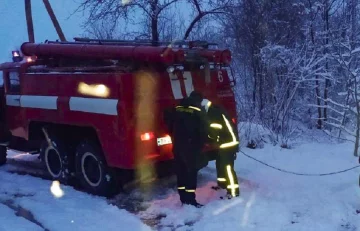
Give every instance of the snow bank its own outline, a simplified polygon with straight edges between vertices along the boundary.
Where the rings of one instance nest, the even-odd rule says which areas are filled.
[[[72,230],[84,230],[88,231],[101,229],[104,230],[151,230],[148,226],[144,225],[136,216],[131,214],[125,210],[121,210],[114,206],[107,204],[104,198],[94,196],[74,190],[72,187],[62,185],[60,186],[64,193],[62,197],[57,197],[52,194],[50,190],[52,182],[28,176],[20,176],[16,174],[10,174],[0,169],[0,201],[12,200],[17,205],[22,207],[32,212],[36,220],[42,224],[46,228],[53,231]],[[1,222],[5,230],[22,230],[20,229],[14,229],[13,223],[10,216],[6,216],[6,219]],[[0,206],[0,213],[12,213],[8,210],[3,210]],[[29,228],[25,230],[38,230]]]
[[[272,134],[270,130],[265,128],[261,125],[256,123],[246,122],[240,122],[238,126],[241,144],[239,144],[243,147],[246,147],[248,143],[255,143],[259,149],[264,147],[264,143],[270,143],[272,139]]]
[[[329,134],[327,131],[316,129],[310,129],[300,122],[292,121],[291,126],[289,133],[284,136],[280,135],[282,134],[277,135],[267,128],[261,124],[256,123],[252,122],[240,122],[238,126],[240,138],[241,147],[247,147],[248,144],[256,144],[256,148],[264,148],[264,145],[269,144],[282,146],[283,144],[287,146],[287,148],[294,148],[297,144],[306,143],[311,143],[315,141],[321,143],[339,143],[339,141],[349,141],[354,140],[345,136],[346,134],[342,133],[341,139],[338,139],[338,132],[335,131]]]

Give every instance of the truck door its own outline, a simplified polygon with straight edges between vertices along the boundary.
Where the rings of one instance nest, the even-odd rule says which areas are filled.
[[[20,103],[21,95],[20,74],[18,69],[13,69],[4,71],[5,86],[6,108],[6,116],[5,118],[7,122],[8,127],[12,135],[20,137],[25,137],[25,134],[23,118],[23,111],[21,107],[21,101]]]

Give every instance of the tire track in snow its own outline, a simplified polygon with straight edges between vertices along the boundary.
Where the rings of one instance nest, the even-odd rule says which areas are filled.
[[[6,206],[14,211],[16,216],[22,217],[27,220],[44,229],[44,231],[50,231],[50,230],[46,228],[38,221],[35,218],[31,211],[28,210],[18,205],[15,205],[15,203],[13,199],[8,199],[6,200],[0,200],[0,203]],[[18,194],[16,195],[11,195],[14,197],[29,197],[33,195],[24,195]]]

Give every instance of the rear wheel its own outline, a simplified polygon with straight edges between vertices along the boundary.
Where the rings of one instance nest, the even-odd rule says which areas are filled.
[[[76,159],[76,174],[79,181],[83,188],[87,191],[93,194],[103,196],[112,196],[118,192],[118,187],[117,182],[116,175],[114,170],[108,167],[100,147],[94,142],[84,141],[77,146]]]
[[[49,144],[46,140],[42,143],[40,151],[40,156],[46,167],[48,172],[54,180],[57,180],[63,183],[69,183],[69,181],[72,177],[71,173],[74,171],[74,164],[73,158],[70,154],[66,146],[60,141],[56,139],[52,138]]]
[[[7,147],[3,146],[0,146],[0,166],[5,164],[7,160]]]

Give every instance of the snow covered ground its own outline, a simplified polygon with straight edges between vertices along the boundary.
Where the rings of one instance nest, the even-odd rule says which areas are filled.
[[[338,175],[318,177],[298,176],[282,173],[257,163],[243,155],[239,155],[236,166],[241,189],[241,198],[229,200],[217,200],[218,194],[210,189],[210,185],[215,184],[214,165],[202,171],[202,182],[197,194],[198,201],[206,205],[203,209],[180,208],[177,196],[170,194],[164,199],[153,201],[151,206],[141,215],[148,216],[161,214],[166,217],[160,221],[164,227],[177,226],[185,228],[180,230],[187,230],[184,225],[194,223],[191,229],[196,230],[300,230],[308,231],[313,230],[356,230],[360,228],[360,214],[356,214],[356,209],[360,209],[360,197],[358,184],[359,169]],[[310,143],[299,145],[291,150],[268,146],[261,150],[243,150],[250,155],[275,166],[302,173],[325,173],[344,169],[356,165],[356,160],[351,153],[351,144],[326,144]]]
[[[176,182],[173,176],[151,182],[143,187],[136,187],[109,200],[77,191],[69,186],[60,186],[65,195],[57,199],[51,191],[52,182],[29,176],[10,174],[6,172],[10,167],[0,167],[0,230],[43,230],[41,226],[17,216],[9,206],[19,206],[32,213],[34,220],[49,230],[148,230],[152,229],[157,230],[267,230],[316,231],[349,230],[354,231],[360,229],[360,215],[356,211],[360,206],[360,190],[358,183],[360,168],[337,175],[323,176],[300,176],[284,173],[265,166],[239,153],[235,164],[241,190],[241,197],[230,200],[220,200],[219,196],[225,192],[217,192],[211,189],[216,180],[214,162],[200,172],[197,196],[199,202],[206,205],[199,210],[189,206],[182,207],[176,192]],[[292,149],[285,149],[267,144],[261,149],[254,150],[242,148],[244,152],[273,166],[301,173],[326,173],[345,169],[358,165],[357,159],[352,156],[352,144],[348,142],[344,143],[337,143],[320,136],[321,142],[314,139],[293,144]],[[15,153],[11,158],[25,158]]]

